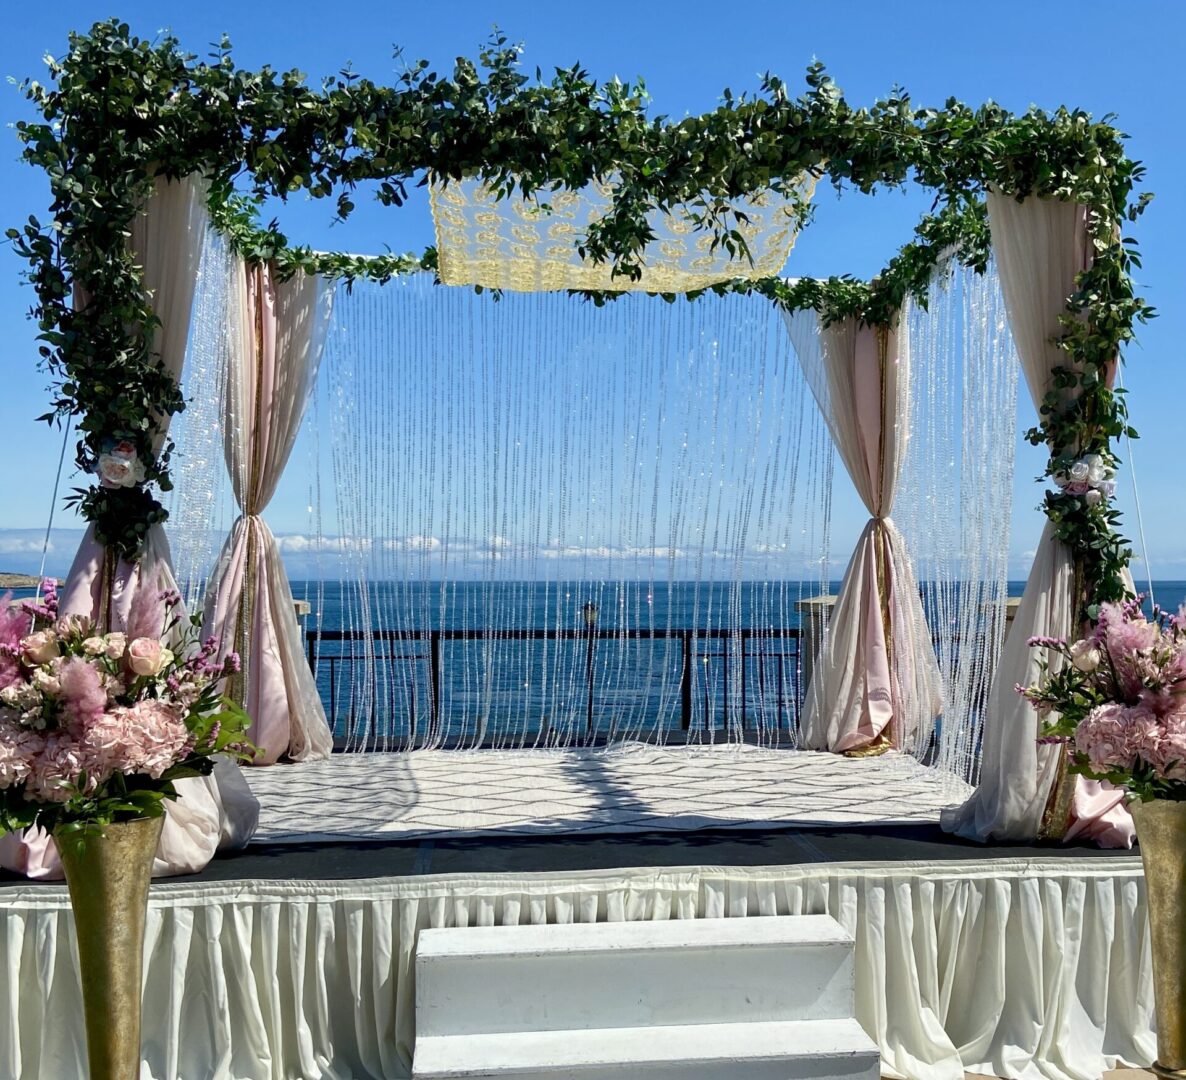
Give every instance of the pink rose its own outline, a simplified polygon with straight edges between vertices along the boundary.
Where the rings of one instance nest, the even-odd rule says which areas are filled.
[[[56,637],[49,631],[42,630],[29,635],[22,640],[21,645],[23,655],[28,662],[35,665],[47,663],[61,654]]]
[[[106,653],[107,657],[113,660],[118,660],[123,657],[127,646],[127,642],[126,635],[120,632],[114,632],[106,635],[105,638]]]
[[[128,645],[127,652],[128,664],[133,673],[139,676],[156,676],[173,657],[168,650],[163,648],[159,640],[152,638],[136,638]]]
[[[97,465],[97,471],[103,484],[110,487],[132,487],[145,481],[145,470],[134,447],[130,442],[123,441],[116,444],[111,451],[100,455]]]

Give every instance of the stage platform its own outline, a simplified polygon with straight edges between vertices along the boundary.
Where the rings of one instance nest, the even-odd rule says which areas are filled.
[[[619,833],[666,831],[682,833],[708,828],[909,824],[937,821],[940,809],[964,801],[971,790],[960,780],[895,752],[867,758],[739,745],[659,747],[634,743],[609,749],[421,751],[412,754],[342,753],[323,761],[247,771],[246,776],[262,807],[257,839],[268,843],[411,837]]]
[[[933,807],[908,821],[743,821],[700,814],[698,827],[671,827],[565,831],[560,820],[462,833],[417,827],[389,833],[366,825],[340,835],[325,827],[335,789],[322,783],[289,808],[297,818],[286,830],[268,829],[246,851],[218,859],[200,875],[153,884],[145,985],[145,1066],[141,1080],[351,1080],[409,1076],[415,1030],[413,973],[417,934],[424,927],[830,913],[856,938],[857,1016],[881,1048],[884,1075],[915,1080],[961,1080],[965,1071],[1006,1077],[1093,1080],[1109,1068],[1149,1065],[1155,1050],[1143,876],[1135,854],[1043,845],[982,847],[942,834]],[[0,887],[0,1079],[82,1076],[81,1006],[65,889],[7,878]],[[300,774],[306,766],[259,771],[268,778]]]

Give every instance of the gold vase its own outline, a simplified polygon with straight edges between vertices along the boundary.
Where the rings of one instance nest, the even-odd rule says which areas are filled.
[[[1135,803],[1132,807],[1145,873],[1151,937],[1159,1058],[1152,1068],[1156,1076],[1186,1080],[1186,802],[1155,800]]]
[[[163,825],[163,816],[110,825],[102,831],[84,831],[55,837],[66,874],[76,930],[85,1017],[90,1080],[136,1080],[140,1075],[140,1030],[143,951],[147,903],[153,861]]]

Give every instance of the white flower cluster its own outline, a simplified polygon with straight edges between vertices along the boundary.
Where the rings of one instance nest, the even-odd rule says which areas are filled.
[[[1114,495],[1116,487],[1116,470],[1111,460],[1099,454],[1090,454],[1077,459],[1068,468],[1054,472],[1053,481],[1058,487],[1068,494],[1082,496],[1087,505],[1096,505],[1106,498],[1110,498]]]
[[[100,455],[97,464],[97,472],[106,487],[133,487],[144,482],[146,475],[144,464],[139,459],[136,449],[130,442],[120,441],[115,444],[111,450]]]

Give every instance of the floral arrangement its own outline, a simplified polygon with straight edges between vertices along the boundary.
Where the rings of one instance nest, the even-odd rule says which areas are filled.
[[[1034,705],[1046,724],[1041,742],[1069,742],[1074,771],[1125,788],[1142,801],[1157,799],[1186,800],[1186,606],[1175,617],[1155,608],[1150,619],[1142,611],[1142,596],[1122,604],[1112,603],[1101,605],[1100,616],[1091,635],[1068,644],[1064,639],[1034,638],[1029,644],[1048,650],[1038,685],[1017,688]],[[1049,653],[1062,660],[1055,672]]]
[[[1116,487],[1115,477],[1116,471],[1114,461],[1096,452],[1071,461],[1062,468],[1056,467],[1052,477],[1055,484],[1067,495],[1082,497],[1086,505],[1095,506],[1114,495]]]
[[[112,487],[133,487],[144,482],[146,478],[146,471],[135,447],[129,440],[119,440],[99,455],[96,470],[102,484]]]
[[[246,739],[247,713],[219,693],[222,679],[240,670],[235,653],[218,662],[218,641],[211,639],[198,646],[197,621],[183,617],[178,594],[141,587],[129,611],[126,633],[99,633],[87,617],[60,616],[53,580],[43,582],[40,602],[13,603],[7,596],[0,609],[0,832],[38,826],[53,830],[98,826],[163,813],[165,800],[177,797],[174,780],[210,773],[216,753],[249,760],[255,750]]]

